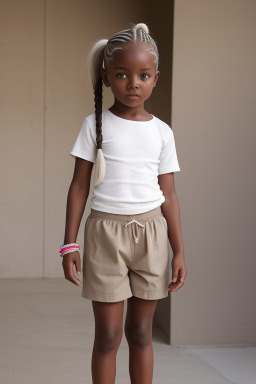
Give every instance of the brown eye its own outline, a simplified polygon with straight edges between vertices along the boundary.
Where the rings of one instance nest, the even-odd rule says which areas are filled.
[[[116,76],[117,78],[122,79],[126,77],[126,74],[124,73],[120,73],[116,74]]]
[[[144,73],[139,76],[143,79],[147,79],[150,75],[146,73]]]

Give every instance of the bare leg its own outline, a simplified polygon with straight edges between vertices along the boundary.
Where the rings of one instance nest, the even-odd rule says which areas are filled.
[[[157,300],[148,300],[142,299],[132,296],[127,301],[127,314],[125,324],[125,333],[129,347],[129,369],[131,381],[131,384],[152,384],[153,374],[153,357],[152,334],[152,329],[153,315],[157,304]]]
[[[111,303],[92,301],[95,320],[95,336],[91,364],[93,384],[114,384],[116,375],[116,354],[122,338],[123,329],[123,313],[124,301],[122,301]]]

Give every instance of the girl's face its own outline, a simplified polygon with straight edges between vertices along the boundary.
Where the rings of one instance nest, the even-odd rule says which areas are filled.
[[[115,51],[113,55],[113,59],[110,63],[109,68],[106,70],[102,68],[101,72],[103,81],[106,86],[111,88],[115,98],[115,102],[118,102],[127,107],[135,107],[144,106],[144,102],[149,98],[157,82],[160,73],[156,69],[154,61],[155,57],[153,54],[148,52],[150,46],[146,43],[130,42],[125,44],[123,49]]]

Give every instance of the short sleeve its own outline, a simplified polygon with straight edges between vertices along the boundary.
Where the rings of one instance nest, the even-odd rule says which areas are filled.
[[[175,141],[173,132],[170,127],[170,129],[171,135],[167,141],[163,146],[160,155],[160,161],[158,171],[158,175],[180,171],[180,168],[177,156],[176,149]]]
[[[94,163],[96,159],[96,154],[97,150],[96,145],[96,131],[95,134],[94,134],[89,123],[87,118],[85,118],[73,147],[70,153],[71,156],[76,157],[76,156]]]

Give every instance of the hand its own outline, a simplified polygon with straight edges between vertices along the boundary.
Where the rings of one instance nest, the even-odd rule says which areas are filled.
[[[187,273],[185,265],[184,256],[183,254],[177,254],[173,256],[172,263],[172,282],[168,285],[168,289],[172,292],[174,292],[181,288],[183,286]]]
[[[80,275],[81,273],[81,264],[80,255],[78,251],[74,251],[63,256],[62,266],[63,266],[65,278],[75,284],[79,286],[80,284],[80,280],[75,277],[74,274],[73,266],[75,263],[76,269],[76,273]]]

